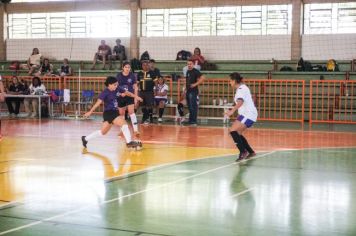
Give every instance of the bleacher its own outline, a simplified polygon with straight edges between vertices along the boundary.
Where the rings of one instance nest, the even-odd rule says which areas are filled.
[[[304,121],[312,118],[313,113],[322,113],[322,117],[329,117],[341,120],[346,113],[350,113],[353,121],[355,121],[356,103],[356,97],[355,84],[351,82],[347,97],[342,87],[342,81],[356,80],[356,75],[354,61],[338,61],[340,72],[328,72],[324,71],[312,72],[288,71],[278,71],[284,66],[289,66],[295,70],[297,63],[296,61],[208,61],[216,65],[216,70],[212,71],[202,71],[207,79],[218,83],[219,79],[228,79],[229,74],[236,71],[240,72],[246,80],[255,83],[258,88],[251,88],[254,93],[258,94],[258,102],[264,106],[264,112],[274,113],[274,115],[266,115],[266,119],[284,120],[282,112],[289,111],[291,117],[298,117],[297,121]],[[228,89],[228,83],[224,82],[224,85],[219,87],[217,85],[213,88],[205,85],[201,86],[202,90],[200,97],[200,105],[199,116],[206,118],[217,119],[222,119],[223,106],[213,105],[212,99],[226,98],[228,102],[232,102],[233,92]],[[174,115],[175,110],[174,108],[178,101],[179,92],[183,82],[175,79],[182,75],[182,69],[187,63],[183,61],[156,61],[156,66],[166,78],[170,78],[170,99],[172,102],[167,110],[167,114]],[[94,86],[93,81],[98,84],[100,80],[95,80],[95,78],[111,75],[115,75],[119,70],[90,70],[92,63],[91,61],[69,61],[75,73],[74,78],[70,80],[74,83],[78,76],[79,68],[81,69],[81,76],[86,82],[83,84],[82,89],[91,89],[90,86]],[[291,106],[291,100],[296,97],[300,96],[300,88],[293,89],[292,84],[290,91],[280,93],[271,90],[276,89],[275,84],[282,84],[286,82],[293,81],[305,81],[304,93],[304,97],[303,101],[299,100],[298,103]],[[315,91],[315,85],[313,85],[315,95],[311,95],[310,88],[311,81],[320,81],[321,77],[325,81],[335,81],[334,90],[338,91],[333,94],[317,94],[321,91]],[[7,61],[0,61],[1,75],[13,75],[14,71],[8,69],[11,62]],[[75,85],[70,85],[73,100],[77,99],[77,94],[81,92],[76,90]],[[63,61],[52,61],[55,71],[60,67]],[[330,115],[331,112],[338,111],[339,107],[349,109],[341,113]],[[324,65],[327,61],[310,61],[314,65]],[[328,104],[332,103],[333,108],[326,109],[322,100],[325,100]],[[20,76],[27,76],[27,71],[21,70],[16,73]],[[102,85],[96,86],[96,97]],[[311,104],[316,101],[316,107],[311,109]],[[276,81],[271,84],[266,87],[267,81]],[[51,82],[53,85],[48,89],[55,89],[56,84]],[[261,92],[261,88],[268,90]],[[279,98],[284,97],[284,101]],[[117,63],[114,67],[118,67]]]

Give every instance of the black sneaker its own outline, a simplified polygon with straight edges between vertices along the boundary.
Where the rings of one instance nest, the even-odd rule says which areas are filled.
[[[132,141],[126,144],[127,148],[134,148],[138,146],[138,143],[136,141]]]
[[[249,154],[249,153],[246,149],[244,152],[240,153],[240,154],[237,160],[236,161],[236,162],[244,160]]]
[[[82,145],[86,148],[87,148],[87,143],[89,142],[85,140],[85,137],[87,136],[83,136],[81,137],[82,141]]]

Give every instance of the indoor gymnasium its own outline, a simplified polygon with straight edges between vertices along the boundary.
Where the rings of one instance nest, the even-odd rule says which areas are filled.
[[[0,11],[0,235],[28,236],[85,235],[198,236],[311,235],[320,236],[356,236],[356,1],[338,0],[194,0],[1,0]]]

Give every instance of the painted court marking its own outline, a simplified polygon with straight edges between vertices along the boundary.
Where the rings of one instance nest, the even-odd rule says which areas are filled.
[[[136,192],[116,198],[102,202],[98,205],[102,205],[117,201],[133,196],[143,193],[158,189],[172,185],[190,179],[209,173],[226,168],[227,167],[241,163],[248,162],[248,161],[258,159],[272,154],[276,152],[274,151],[271,152],[256,156],[256,157],[238,162],[231,163],[229,164],[212,169],[193,175],[163,184],[155,187],[149,188]],[[78,209],[66,212],[61,214],[46,218],[42,220],[31,223],[18,227],[11,229],[6,231],[0,232],[0,235],[2,235],[23,229],[38,225],[45,222],[48,222],[55,219],[66,216],[74,214],[85,210],[95,206],[87,206]],[[239,195],[243,194],[241,191]],[[243,191],[245,193],[246,191],[247,190]]]

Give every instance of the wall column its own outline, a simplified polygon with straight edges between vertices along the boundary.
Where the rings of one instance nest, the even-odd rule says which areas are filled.
[[[6,60],[6,41],[5,43],[7,33],[6,22],[7,22],[6,17],[5,6],[6,5],[2,4],[0,6],[0,60]]]
[[[138,25],[138,19],[139,9],[138,0],[131,0],[130,4],[131,20],[131,26],[130,45],[130,52],[131,58],[138,58],[139,56],[139,44]]]
[[[302,15],[303,11],[302,0],[293,0],[292,3],[292,23],[291,44],[291,59],[294,60],[299,60],[299,59],[302,55],[302,35],[303,17]]]

